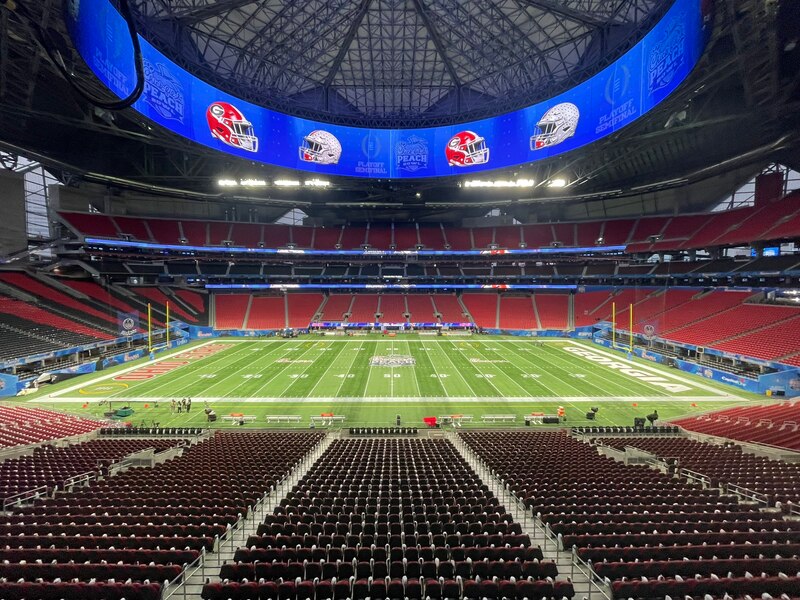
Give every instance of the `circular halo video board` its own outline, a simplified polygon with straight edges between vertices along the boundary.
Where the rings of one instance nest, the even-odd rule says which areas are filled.
[[[676,0],[666,14],[638,44],[608,67],[581,84],[547,101],[491,118],[454,125],[412,129],[374,129],[337,125],[291,116],[253,104],[217,89],[173,63],[145,40],[141,39],[146,81],[144,92],[134,106],[139,113],[166,129],[205,146],[246,159],[280,167],[333,176],[372,178],[425,178],[470,174],[527,164],[579,148],[604,137],[635,121],[672,93],[693,69],[703,50],[705,38],[701,14],[701,0]],[[136,82],[132,45],[124,20],[108,0],[68,0],[67,22],[76,47],[96,76],[118,97],[128,96]]]

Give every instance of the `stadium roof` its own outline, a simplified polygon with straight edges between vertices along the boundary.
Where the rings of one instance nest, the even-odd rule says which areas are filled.
[[[492,172],[490,178],[530,177],[538,182],[535,190],[464,191],[459,177],[425,182],[367,181],[333,178],[331,189],[317,193],[270,189],[246,198],[280,214],[295,206],[318,219],[440,219],[453,222],[467,216],[476,217],[498,207],[526,223],[547,214],[552,218],[578,218],[709,209],[768,163],[778,162],[800,170],[800,3],[765,4],[762,0],[716,0],[710,40],[703,58],[683,86],[643,119],[583,149],[517,169]],[[327,94],[342,118],[425,120],[435,114],[443,121],[454,117],[443,98],[433,91],[437,85],[458,80],[463,110],[500,111],[502,95],[521,103],[523,97],[499,92],[513,82],[514,57],[527,52],[545,67],[548,48],[567,57],[552,86],[566,85],[600,63],[622,38],[631,43],[663,6],[628,0],[483,0],[472,2],[437,0],[311,0],[277,5],[274,0],[247,3],[239,0],[134,0],[143,34],[150,39],[171,39],[172,56],[212,72],[212,66],[231,70],[236,63],[224,58],[220,39],[228,38],[230,51],[255,52],[258,44],[272,43],[276,27],[294,34],[269,50],[269,61],[283,60],[288,68],[263,103],[291,97],[298,110],[312,110],[320,80],[336,92]],[[43,32],[78,84],[99,97],[105,90],[78,58],[64,27],[62,0],[44,0],[34,3],[0,3],[0,149],[37,160],[65,183],[79,185],[84,181],[212,201],[227,199],[216,181],[222,176],[277,179],[298,173],[256,164],[203,148],[160,129],[131,110],[104,112],[81,99],[55,68],[42,43]],[[476,27],[453,27],[449,34],[462,38],[428,50],[436,33],[443,39],[442,21],[459,15]],[[404,97],[401,84],[382,100],[373,93],[382,82],[407,78],[411,80]],[[343,27],[348,13],[351,37],[328,30],[335,8]],[[551,94],[521,75],[516,82],[526,95]],[[564,174],[570,185],[553,191],[540,183]],[[275,79],[265,65],[264,72],[254,71],[253,81],[264,85]],[[477,69],[473,66],[481,48],[494,67]],[[410,26],[425,16],[439,27]],[[357,4],[365,11],[360,20],[351,12]],[[221,32],[237,22],[240,33]],[[533,52],[533,40],[538,40],[543,52]],[[329,44],[333,59],[320,52]],[[289,74],[288,65],[305,75]],[[364,66],[354,67],[357,53]],[[454,75],[445,68],[447,55]],[[570,198],[554,204],[550,198]],[[375,22],[379,15],[390,23]]]
[[[284,111],[357,123],[400,127],[501,113],[552,95],[579,82],[610,59],[631,47],[672,2],[668,0],[311,0],[302,2],[282,0],[133,0],[142,34],[167,54],[200,76],[238,95]]]

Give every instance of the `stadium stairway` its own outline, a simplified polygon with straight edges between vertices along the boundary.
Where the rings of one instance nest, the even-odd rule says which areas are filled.
[[[328,432],[321,442],[310,452],[303,459],[298,465],[271,494],[265,495],[259,510],[253,510],[242,527],[227,539],[219,543],[214,552],[208,554],[200,567],[178,584],[166,591],[165,597],[173,597],[188,600],[201,600],[201,593],[204,585],[209,582],[220,581],[219,576],[221,567],[224,563],[233,561],[235,552],[243,545],[250,536],[256,535],[259,525],[264,522],[264,517],[269,514],[304,476],[338,436],[338,432]]]
[[[574,598],[588,598],[591,591],[608,594],[608,590],[594,583],[580,570],[574,565],[572,552],[560,550],[556,541],[547,535],[544,524],[524,508],[522,504],[511,494],[509,490],[465,443],[455,431],[447,431],[446,436],[482,481],[503,504],[516,522],[521,524],[523,533],[529,535],[533,546],[539,546],[542,550],[544,560],[552,561],[556,564],[558,571],[557,580],[571,579],[575,593]]]

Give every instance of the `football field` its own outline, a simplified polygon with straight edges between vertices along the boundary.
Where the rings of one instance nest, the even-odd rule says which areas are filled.
[[[630,361],[623,355],[584,341],[475,337],[465,338],[410,335],[393,338],[362,337],[235,340],[223,339],[208,341],[115,371],[84,376],[30,401],[78,413],[101,414],[108,401],[115,407],[130,404],[135,410],[133,424],[203,425],[205,403],[220,415],[239,413],[257,416],[255,425],[264,427],[267,414],[302,415],[302,426],[308,426],[308,416],[329,413],[346,416],[345,425],[391,425],[399,413],[405,425],[420,424],[422,417],[470,413],[478,423],[482,414],[516,414],[521,425],[523,415],[533,412],[554,413],[558,406],[566,407],[570,424],[586,424],[585,412],[597,406],[597,424],[631,424],[633,416],[644,416],[657,407],[662,418],[716,409],[747,400],[711,382],[643,361]],[[194,409],[189,415],[172,413],[170,399],[192,397]]]

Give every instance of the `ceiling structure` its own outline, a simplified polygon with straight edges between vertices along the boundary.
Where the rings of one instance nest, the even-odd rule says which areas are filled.
[[[635,43],[672,2],[668,0],[301,0],[132,0],[141,34],[190,71],[224,89],[262,105],[318,119],[374,126],[407,127],[458,121],[505,112],[550,97],[584,79]]]
[[[16,3],[0,2],[0,149],[40,161],[69,186],[89,182],[205,201],[244,201],[284,211],[295,205],[319,221],[425,219],[452,222],[484,215],[494,207],[523,222],[544,218],[578,218],[705,209],[733,190],[732,176],[742,182],[768,163],[779,162],[800,170],[800,11],[796,2],[765,0],[715,0],[713,32],[704,57],[683,86],[647,116],[623,130],[578,151],[527,166],[484,174],[481,178],[533,178],[537,187],[523,190],[464,190],[460,178],[400,183],[332,178],[329,191],[290,191],[271,188],[228,196],[215,183],[221,177],[297,178],[297,174],[220,154],[163,131],[130,109],[116,112],[99,110],[77,96],[53,66],[40,40],[44,30],[79,85],[100,97],[104,90],[76,56],[64,28],[62,0]],[[173,39],[170,55],[213,74],[205,78],[220,86],[226,72],[254,73],[262,103],[291,101],[296,111],[336,110],[339,119],[373,123],[445,121],[472,110],[494,113],[554,86],[569,86],[608,59],[611,48],[638,38],[635,32],[663,7],[657,2],[626,0],[309,0],[292,2],[225,0],[131,0],[147,39]],[[266,52],[270,59],[253,72],[241,62]],[[541,184],[557,175],[568,179],[568,187],[554,191]],[[225,48],[218,38],[234,39]]]

